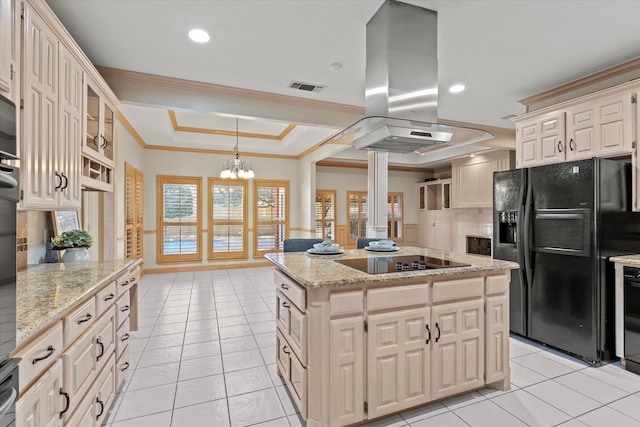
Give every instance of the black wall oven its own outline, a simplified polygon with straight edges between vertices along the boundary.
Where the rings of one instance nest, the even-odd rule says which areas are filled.
[[[15,105],[0,95],[0,427],[9,427],[15,425],[15,403],[18,397],[18,360],[9,357],[16,346],[16,278],[17,267],[16,262],[16,227],[17,223],[16,206],[19,200],[19,168],[1,162],[7,159],[16,159],[16,116]]]
[[[626,369],[633,372],[640,374],[640,268],[628,267],[624,266],[624,357],[626,361]]]

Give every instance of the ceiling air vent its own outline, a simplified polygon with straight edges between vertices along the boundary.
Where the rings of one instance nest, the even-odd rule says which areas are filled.
[[[289,84],[289,88],[305,91],[314,92],[319,92],[323,90],[326,86],[318,85],[296,81],[291,81]]]

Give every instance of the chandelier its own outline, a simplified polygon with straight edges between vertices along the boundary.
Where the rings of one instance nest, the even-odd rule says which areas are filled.
[[[235,158],[230,160],[224,161],[220,176],[222,178],[236,179],[237,178],[249,179],[255,176],[251,166],[250,162],[239,159],[238,142],[239,144],[238,124],[238,120],[236,117],[236,143],[234,147],[235,154]]]

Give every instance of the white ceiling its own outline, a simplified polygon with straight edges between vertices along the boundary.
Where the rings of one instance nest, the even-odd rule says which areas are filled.
[[[364,107],[365,51],[365,25],[384,1],[379,0],[60,0],[46,0],[94,64],[103,66],[272,93]],[[439,106],[438,115],[440,119],[509,128],[513,125],[501,117],[525,112],[518,100],[631,59],[640,56],[640,1],[596,1],[460,0],[452,1],[406,0],[412,4],[438,11]],[[170,125],[166,105],[161,108],[138,104],[136,99],[123,99],[121,110],[147,143],[231,150],[235,137],[177,133]],[[338,130],[325,127],[299,126],[280,142],[240,138],[240,151],[297,155]],[[235,130],[235,120],[223,117],[214,120],[212,115],[191,116],[183,109],[177,113],[178,122],[201,123],[205,127]],[[279,123],[262,123],[254,117],[239,123],[240,132],[261,128],[265,134],[283,125]],[[321,93],[296,91],[287,87],[291,79],[327,86]],[[208,44],[194,44],[185,35],[192,28],[207,29],[212,39]],[[461,94],[449,94],[448,86],[462,82],[468,89]],[[328,67],[334,61],[343,65],[337,72]],[[411,159],[404,163],[429,164],[423,159]]]

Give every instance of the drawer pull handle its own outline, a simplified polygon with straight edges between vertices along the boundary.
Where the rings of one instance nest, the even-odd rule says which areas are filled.
[[[130,281],[131,284],[135,283],[136,279],[135,277],[133,278],[131,278]]]
[[[282,306],[286,308],[290,308],[290,306],[287,302],[283,302],[282,305]]]
[[[67,412],[70,406],[70,397],[68,393],[64,392],[63,388],[59,388],[59,394],[63,396],[65,399],[65,404],[64,408],[59,414],[59,418],[62,419],[64,414]]]
[[[120,310],[121,312],[125,312],[129,310],[130,308],[130,306],[128,305],[123,306]]]
[[[96,339],[96,345],[97,343],[100,347],[100,352],[96,357],[96,361],[99,361],[102,357],[104,354],[105,350],[104,345],[99,338]]]
[[[426,326],[426,330],[428,334],[426,341],[426,344],[430,344],[429,343],[431,339],[431,332],[429,328],[429,327],[428,323]]]
[[[48,358],[52,355],[53,355],[56,350],[55,349],[52,345],[49,345],[46,350],[47,352],[47,354],[43,356],[36,358],[32,360],[32,364],[34,364],[34,365],[39,362]]]
[[[287,350],[287,346],[283,346],[283,350],[282,348],[283,353],[287,354],[288,356],[290,353],[291,352]]]
[[[83,318],[78,320],[77,323],[79,325],[88,321],[91,319],[92,319],[92,315],[89,313]]]
[[[120,338],[121,342],[123,342],[129,339],[130,337],[131,336],[127,333],[126,333]]]
[[[441,336],[441,332],[438,324],[436,321],[435,327],[436,325],[438,335],[437,336],[435,340],[437,342],[438,342]]]
[[[115,295],[112,293],[111,293],[105,297],[104,300],[105,302],[111,300],[115,298]]]
[[[96,420],[97,420],[103,415],[104,411],[104,402],[103,402],[98,398],[96,398],[96,404],[97,402],[100,406],[100,411],[96,416]]]
[[[129,368],[130,366],[129,362],[125,362],[120,368],[121,372],[123,372]]]
[[[288,287],[287,285],[283,283],[282,285],[281,283],[281,288],[285,290],[288,290],[289,289],[289,285]]]
[[[120,285],[123,287],[125,287],[129,285],[129,280],[126,281]]]

